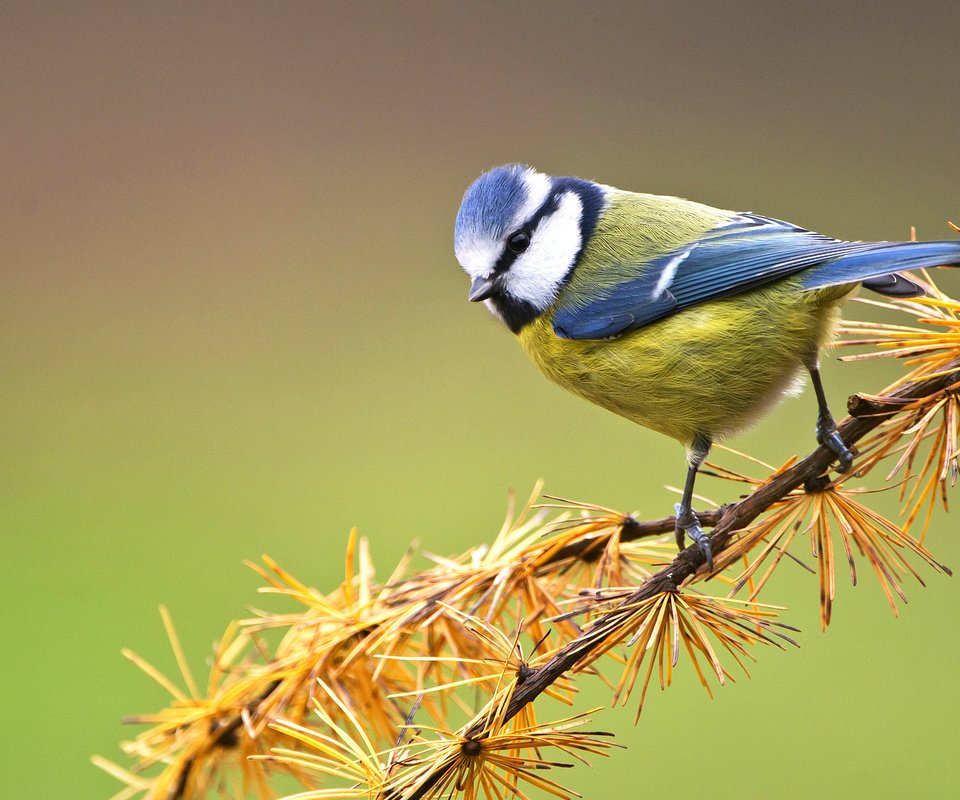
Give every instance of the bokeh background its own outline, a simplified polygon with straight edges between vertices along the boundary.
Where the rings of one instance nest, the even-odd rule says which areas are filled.
[[[0,235],[3,656],[2,769],[5,797],[106,798],[119,786],[88,763],[92,752],[120,759],[121,716],[158,709],[165,694],[119,655],[123,645],[174,671],[156,606],[168,604],[197,672],[228,620],[245,614],[259,581],[240,564],[267,551],[301,578],[325,588],[335,585],[347,531],[358,525],[385,575],[413,538],[430,551],[453,554],[496,533],[511,486],[524,496],[541,476],[550,492],[658,517],[669,510],[683,469],[680,447],[558,391],[535,373],[509,334],[483,309],[466,303],[467,282],[451,254],[452,221],[465,186],[485,167],[522,159],[549,171],[776,216],[845,238],[947,237],[946,220],[960,217],[957,10],[955,3],[366,3],[10,3],[0,10]],[[798,570],[782,579],[778,596],[803,632],[799,652],[763,652],[751,678],[723,688],[712,703],[690,678],[651,699],[638,728],[631,710],[604,712],[595,726],[616,730],[631,750],[564,778],[588,798],[703,793],[715,798],[951,796],[959,780],[958,583],[926,571],[928,589],[907,585],[910,603],[895,621],[869,575],[853,591],[844,575],[830,633],[818,631],[816,581]],[[813,399],[804,394],[732,444],[776,463],[812,445]],[[877,390],[900,366],[829,363],[825,378],[836,408],[856,389]],[[940,515],[929,542],[942,561],[960,567],[957,521]],[[703,494],[728,500],[730,486],[703,481]],[[942,282],[960,292],[960,275]]]

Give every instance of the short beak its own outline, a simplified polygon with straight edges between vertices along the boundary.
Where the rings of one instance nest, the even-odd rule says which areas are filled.
[[[488,299],[499,290],[499,283],[496,275],[491,277],[478,277],[473,280],[468,297],[469,301],[474,302],[482,301]]]

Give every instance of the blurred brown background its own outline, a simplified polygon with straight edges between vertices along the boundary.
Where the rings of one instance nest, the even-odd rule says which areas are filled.
[[[450,251],[452,222],[463,190],[481,170],[508,161],[783,218],[846,239],[950,236],[945,220],[960,217],[957,135],[960,14],[955,3],[385,3],[6,3],[0,8],[0,243],[3,601],[5,616],[3,774],[9,797],[107,797],[119,787],[87,763],[93,751],[116,759],[121,715],[158,709],[165,695],[118,655],[126,644],[173,673],[155,606],[168,603],[198,673],[214,637],[249,605],[269,605],[239,561],[267,551],[304,580],[332,588],[350,525],[368,535],[384,576],[412,538],[445,554],[491,538],[499,525],[509,486],[525,495],[539,476],[554,493],[660,517],[675,500],[663,487],[683,478],[679,446],[565,395],[541,378],[495,319],[465,301],[468,283]],[[650,699],[639,728],[631,728],[632,711],[606,711],[596,726],[616,730],[631,749],[567,779],[588,798],[663,791],[725,798],[949,796],[958,779],[957,582],[927,573],[929,589],[908,585],[910,604],[895,622],[871,578],[852,592],[844,575],[830,635],[818,633],[815,582],[796,570],[777,595],[803,632],[798,653],[762,653],[752,679],[723,689],[712,704],[690,680]],[[732,444],[776,463],[813,444],[814,402],[804,394]],[[855,389],[877,390],[900,368],[830,364],[826,380],[836,408]],[[960,565],[956,519],[939,518],[929,545],[948,564]],[[704,481],[703,493],[723,502],[731,488]],[[943,282],[960,292],[960,275]]]

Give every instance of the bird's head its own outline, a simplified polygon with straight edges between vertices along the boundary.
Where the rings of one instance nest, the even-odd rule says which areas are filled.
[[[516,333],[551,305],[573,270],[586,242],[592,234],[605,201],[605,189],[598,184],[570,177],[554,178],[523,165],[506,165],[494,169],[480,176],[466,191],[456,219],[454,242],[457,260],[472,279],[470,301],[482,301]]]

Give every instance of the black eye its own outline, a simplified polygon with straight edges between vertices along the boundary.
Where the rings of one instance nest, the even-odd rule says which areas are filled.
[[[507,245],[511,252],[515,254],[519,254],[525,251],[529,247],[530,241],[530,235],[524,231],[518,231],[511,235],[507,241]]]

